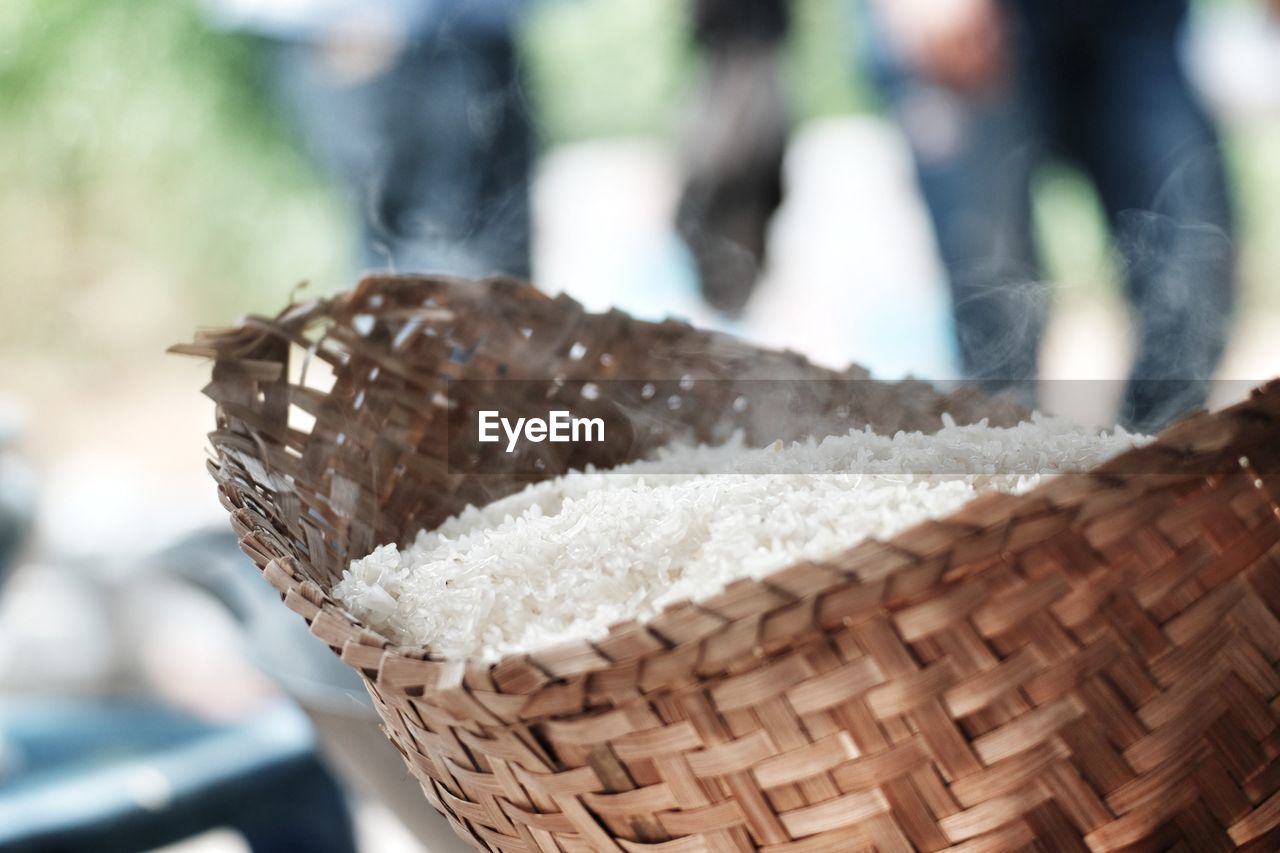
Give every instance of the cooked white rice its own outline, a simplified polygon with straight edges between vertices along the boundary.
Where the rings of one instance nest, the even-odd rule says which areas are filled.
[[[432,531],[422,531],[404,551],[387,544],[353,563],[333,592],[358,619],[399,643],[430,646],[438,654],[489,660],[575,638],[599,638],[617,621],[649,618],[674,601],[706,599],[740,576],[759,577],[801,559],[821,559],[872,537],[887,537],[923,520],[944,516],[986,491],[1022,492],[1036,485],[1044,474],[1084,470],[1145,440],[1119,429],[1110,434],[1084,430],[1066,421],[1038,415],[1017,427],[957,426],[948,417],[936,434],[902,433],[888,437],[861,430],[815,442],[748,450],[737,440],[720,447],[669,447],[653,459],[602,471],[573,472],[480,508],[470,507]]]

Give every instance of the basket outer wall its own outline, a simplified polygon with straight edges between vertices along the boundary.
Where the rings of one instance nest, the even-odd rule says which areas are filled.
[[[1026,496],[992,495],[886,542],[867,542],[825,563],[794,565],[761,581],[739,581],[708,602],[675,606],[647,624],[618,626],[602,642],[572,644],[483,666],[398,647],[355,622],[326,592],[348,560],[524,483],[450,476],[440,443],[448,410],[430,403],[446,378],[512,375],[532,378],[616,376],[854,378],[681,325],[640,323],[617,313],[596,315],[513,282],[375,277],[352,293],[203,335],[180,351],[213,356],[218,422],[210,467],[243,546],[313,633],[362,673],[391,737],[433,805],[479,848],[497,850],[936,850],[963,844],[982,849],[1112,850],[1132,845],[1280,849],[1280,382],[1225,412],[1192,416],[1147,445],[1084,475],[1062,477]],[[916,427],[948,409],[965,420],[994,405],[974,396],[940,395],[922,384],[866,385],[868,398],[851,415],[883,428]],[[599,463],[622,462],[683,431],[708,441],[723,433],[726,399],[697,400],[696,383],[683,422],[670,420]],[[299,352],[337,374],[331,389],[318,390],[296,376]],[[290,409],[316,418],[309,431],[290,426]]]

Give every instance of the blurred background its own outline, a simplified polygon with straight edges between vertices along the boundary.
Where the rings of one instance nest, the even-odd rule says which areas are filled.
[[[928,158],[957,133],[956,112],[932,95],[906,102],[882,59],[896,25],[853,3],[819,0],[741,6],[680,0],[550,0],[477,4],[319,0],[8,0],[0,5],[0,664],[0,849],[118,850],[457,849],[444,823],[431,817],[371,722],[357,685],[302,633],[235,549],[203,463],[213,407],[199,394],[208,366],[163,354],[194,331],[349,286],[367,268],[527,274],[543,289],[647,317],[679,316],[839,366],[854,360],[882,377],[951,378],[975,371],[956,339],[951,295],[957,274],[920,191]],[[1235,279],[1235,305],[1215,376],[1253,382],[1280,374],[1280,29],[1263,2],[1201,0],[1170,42],[1195,98],[1216,126],[1233,214],[1204,231]],[[1025,210],[1039,254],[1035,300],[1052,300],[1044,335],[1034,335],[1040,378],[1111,380],[1085,416],[1110,423],[1141,331],[1127,311],[1136,263],[1095,177],[1066,161],[1036,165]],[[948,87],[988,109],[982,70],[960,59]],[[1002,48],[974,47],[994,65],[1017,65],[1013,26]],[[432,203],[472,216],[459,222],[432,219]],[[1209,404],[1224,404],[1241,385],[1214,387]],[[1066,113],[1070,127],[1096,120]]]

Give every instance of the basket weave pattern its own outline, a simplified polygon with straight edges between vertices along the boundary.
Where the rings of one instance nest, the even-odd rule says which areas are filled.
[[[767,352],[675,323],[647,324],[618,313],[591,316],[567,298],[549,299],[524,284],[406,278],[368,278],[350,295],[293,307],[274,319],[253,319],[175,349],[215,359],[209,394],[219,406],[210,467],[244,548],[311,630],[363,676],[391,738],[433,805],[480,848],[503,851],[632,851],[1059,850],[1280,848],[1280,382],[1227,411],[1187,419],[1150,444],[1082,475],[1062,476],[1027,495],[982,497],[954,515],[816,563],[797,564],[759,581],[740,581],[705,603],[676,605],[646,624],[621,624],[600,642],[569,644],[490,665],[434,658],[428,650],[397,647],[357,623],[327,592],[348,562],[386,541],[402,542],[467,505],[519,489],[519,478],[459,476],[446,463],[450,379],[546,379],[549,390],[596,378],[693,379],[684,405],[642,417],[645,401],[604,401],[632,414],[635,432],[568,464],[618,464],[678,435],[716,441],[738,426],[755,442],[799,436],[761,400],[738,416],[722,380],[747,376],[842,381],[864,375],[824,371],[791,354]],[[857,400],[813,399],[809,425],[871,423],[881,429],[928,427],[944,409],[969,422],[988,413],[1017,416],[973,394],[943,395],[920,383],[860,384]],[[327,389],[301,374],[300,365],[328,366],[336,378]],[[500,403],[515,414],[546,409],[546,396]],[[483,404],[482,386],[461,407]]]

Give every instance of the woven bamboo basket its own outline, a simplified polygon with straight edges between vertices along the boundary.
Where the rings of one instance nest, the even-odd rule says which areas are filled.
[[[529,475],[465,476],[450,467],[446,447],[450,417],[493,398],[515,413],[604,378],[679,379],[684,401],[599,398],[636,425],[624,439],[593,448],[557,444],[562,464],[617,464],[679,435],[715,441],[737,426],[762,443],[795,430],[765,398],[737,406],[734,381],[746,376],[805,380],[807,400],[785,402],[810,427],[932,428],[943,410],[965,420],[1019,415],[971,392],[943,394],[921,383],[874,384],[855,368],[840,374],[678,323],[641,323],[617,312],[598,315],[515,282],[388,277],[366,279],[350,294],[291,307],[273,319],[253,318],[174,349],[215,359],[208,394],[218,403],[210,467],[244,549],[315,634],[361,674],[393,741],[431,804],[480,849],[500,851],[744,851],[944,850],[1280,849],[1280,382],[1222,413],[1193,415],[1145,446],[1084,474],[1060,477],[1025,496],[992,495],[886,542],[869,541],[824,562],[793,565],[762,580],[736,582],[710,601],[673,606],[646,624],[619,624],[600,642],[569,644],[488,665],[434,657],[429,649],[398,647],[355,621],[328,593],[350,559],[523,485]],[[447,394],[458,379],[475,379],[462,399]],[[542,383],[546,394],[501,397]]]

